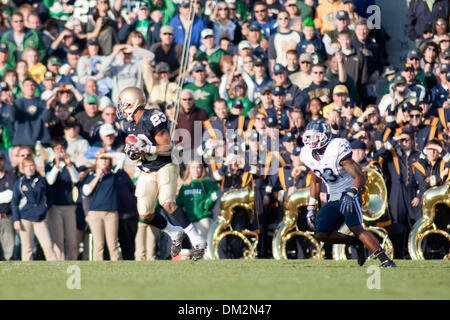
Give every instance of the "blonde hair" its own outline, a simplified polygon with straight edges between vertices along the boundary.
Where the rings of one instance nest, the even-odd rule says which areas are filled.
[[[183,184],[185,185],[189,185],[192,181],[193,179],[191,173],[191,166],[195,164],[199,164],[201,166],[202,170],[201,176],[196,180],[202,181],[205,177],[205,168],[202,162],[197,160],[193,159],[187,166],[183,179]]]
[[[25,163],[30,163],[30,162],[35,166],[36,166],[35,162],[32,156],[28,156],[26,157],[20,161],[19,166],[19,172],[23,174],[24,174],[24,171]]]
[[[219,19],[218,12],[219,12],[218,7],[221,4],[226,6],[227,8],[227,3],[224,1],[218,1],[215,6],[213,12],[210,16],[210,20],[214,22],[218,20]]]
[[[27,64],[28,65],[28,56],[30,52],[34,52],[38,54],[38,58],[39,57],[39,53],[38,50],[32,47],[28,47],[30,48],[26,48],[23,52],[22,57],[24,61],[25,59],[25,61]],[[29,66],[27,66],[30,68],[33,66]],[[39,63],[39,58],[38,61]]]

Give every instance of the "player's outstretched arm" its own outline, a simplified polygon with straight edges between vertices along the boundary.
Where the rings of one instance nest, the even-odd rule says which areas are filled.
[[[340,163],[341,165],[347,173],[351,175],[354,179],[353,187],[357,189],[359,192],[363,188],[366,182],[366,179],[360,167],[355,161],[350,158],[349,158],[342,160]]]

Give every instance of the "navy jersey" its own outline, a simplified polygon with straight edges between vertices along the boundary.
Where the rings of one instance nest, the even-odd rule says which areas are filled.
[[[163,130],[168,130],[168,120],[165,114],[158,109],[150,109],[145,111],[138,123],[124,121],[124,130],[127,135],[133,134],[137,136],[141,139],[150,143],[155,146],[159,144],[154,140],[157,133]],[[137,167],[144,172],[153,172],[158,170],[172,161],[170,156],[151,155],[147,155],[141,159],[141,164]]]

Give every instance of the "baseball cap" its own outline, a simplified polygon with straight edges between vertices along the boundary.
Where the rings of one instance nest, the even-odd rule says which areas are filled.
[[[260,25],[255,22],[254,22],[249,26],[249,30],[252,31],[261,31],[261,29]]]
[[[252,49],[252,47],[249,41],[245,40],[244,40],[239,43],[238,48],[240,50],[248,49]]]
[[[115,129],[112,124],[104,124],[100,126],[99,133],[100,136],[105,136],[112,135],[117,133]]]
[[[270,84],[267,84],[261,88],[260,93],[262,94],[266,94],[264,93],[268,92],[272,93],[273,88],[272,87]]]
[[[55,80],[55,76],[53,72],[49,71],[46,71],[44,75],[44,80]]]
[[[93,39],[89,39],[87,42],[88,45],[99,45],[99,43],[97,39],[95,38],[91,38]]]
[[[243,109],[244,107],[241,101],[240,100],[236,100],[232,102],[232,106],[230,107],[235,108]]]
[[[394,85],[395,86],[399,84],[406,83],[406,79],[402,76],[400,75],[396,77],[393,83]]]
[[[66,52],[70,54],[80,54],[81,52],[81,51],[80,47],[76,44],[72,44],[69,48],[66,49]]]
[[[361,149],[365,150],[366,149],[366,145],[365,142],[364,142],[360,140],[353,140],[350,144],[352,149]]]
[[[295,146],[293,150],[292,155],[296,156],[300,154],[301,152],[301,147],[299,146]]]
[[[162,34],[168,33],[173,34],[174,34],[174,30],[173,27],[172,27],[168,25],[161,27],[160,32]]]
[[[155,68],[156,73],[170,72],[170,68],[167,62],[161,61],[163,62],[158,63]]]
[[[61,63],[60,59],[58,57],[52,56],[54,57],[50,57],[48,60],[48,64],[51,65],[60,65]]]
[[[181,7],[185,8],[190,6],[190,2],[185,0],[182,0],[179,5]]]
[[[97,104],[98,102],[98,100],[97,95],[93,94],[87,94],[85,97],[85,102],[88,104]]]
[[[276,64],[275,64],[273,73],[275,74],[279,74],[284,73],[286,69],[285,68],[284,66],[278,63]]]
[[[412,58],[420,59],[420,55],[418,51],[416,50],[412,50],[408,52],[407,59],[414,59]]]
[[[289,131],[287,132],[283,135],[283,142],[286,142],[291,141],[296,139],[293,133]]]
[[[341,20],[348,20],[349,18],[348,12],[344,10],[339,10],[341,11],[338,11],[336,15],[336,19]]]
[[[273,95],[284,95],[286,94],[285,91],[284,87],[280,86],[276,86],[272,92]]]
[[[311,55],[308,53],[302,53],[300,56],[300,57],[299,61],[302,62],[308,62],[312,63],[313,62],[312,59]]]
[[[214,37],[214,31],[211,29],[208,28],[201,31],[201,38],[204,39],[208,37]]]
[[[347,94],[349,93],[347,87],[345,85],[339,84],[340,85],[336,85],[333,90],[333,94]]]
[[[439,70],[441,73],[444,72],[449,72],[450,70],[449,64],[440,64],[439,69]]]
[[[197,62],[194,67],[193,70],[193,72],[204,71],[205,71],[205,65],[203,63],[199,62]]]
[[[145,3],[141,3],[139,9],[150,9],[150,7],[148,3],[144,2]]]
[[[265,65],[265,63],[263,59],[259,57],[255,59],[253,63],[254,66],[261,66]]]
[[[387,76],[395,74],[398,70],[395,66],[386,66],[384,70],[382,75],[383,77],[387,77]]]
[[[8,52],[8,46],[4,43],[0,43],[0,52]]]

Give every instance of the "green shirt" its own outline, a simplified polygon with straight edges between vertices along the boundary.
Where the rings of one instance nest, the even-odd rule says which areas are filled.
[[[162,26],[163,25],[168,25],[170,20],[177,12],[177,8],[173,1],[174,0],[164,0],[164,5],[160,8],[158,7],[153,4],[153,1],[149,0],[145,1],[149,4],[151,12],[155,11],[153,10],[158,10],[162,12],[163,16]]]
[[[144,19],[146,20],[138,20],[137,23],[136,27],[136,31],[140,32],[143,36],[145,40],[147,38],[148,28],[149,30],[150,20],[148,19]]]
[[[194,93],[195,105],[200,108],[204,109],[208,113],[208,117],[214,116],[214,108],[213,103],[220,97],[218,89],[214,84],[206,83],[201,87],[196,86],[193,82],[188,84],[184,86],[184,88],[192,90]]]
[[[195,179],[188,185],[184,185],[181,187],[176,200],[177,206],[184,208],[185,211],[190,222],[195,222],[207,217],[212,217],[212,209],[217,198],[218,185],[210,180],[209,178],[204,178],[202,181]]]
[[[0,71],[0,77],[3,77],[6,70],[7,71],[9,69],[13,69],[14,67],[8,63],[7,63],[3,69],[1,70]]]
[[[220,70],[220,61],[223,56],[227,54],[226,53],[223,49],[219,48],[209,55],[204,51],[198,50],[194,56],[195,59],[199,56],[204,56],[214,73],[219,77],[223,74]]]

